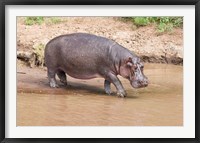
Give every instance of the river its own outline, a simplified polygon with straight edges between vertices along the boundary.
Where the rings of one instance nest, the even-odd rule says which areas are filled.
[[[183,67],[174,65],[162,64],[151,64],[145,64],[144,74],[148,77],[150,84],[145,88],[135,89],[131,87],[129,81],[120,77],[120,79],[127,93],[127,98],[120,98],[115,95],[105,95],[103,88],[104,79],[99,78],[88,80],[80,80],[68,77],[69,85],[68,87],[63,87],[56,89],[52,89],[48,86],[48,82],[46,76],[46,71],[37,71],[32,75],[30,71],[25,74],[17,74],[18,82],[19,80],[17,98],[17,126],[183,126]],[[114,85],[111,90],[115,91]],[[29,78],[33,80],[28,80]]]

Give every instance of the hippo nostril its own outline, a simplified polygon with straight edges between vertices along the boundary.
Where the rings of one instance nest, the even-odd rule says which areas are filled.
[[[138,84],[143,87],[143,86],[147,86],[149,84],[145,81],[138,81]]]
[[[148,84],[148,80],[144,80],[143,83],[144,86],[147,86]]]

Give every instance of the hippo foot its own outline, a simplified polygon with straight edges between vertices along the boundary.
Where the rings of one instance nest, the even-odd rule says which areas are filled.
[[[60,80],[61,83],[65,86],[67,86],[67,84],[68,86],[67,81]]]
[[[106,94],[111,95],[112,93],[113,92],[109,89],[104,88],[106,89],[105,90]]]
[[[111,91],[106,91],[106,94],[110,95],[114,95],[115,93]]]
[[[126,93],[124,92],[117,92],[117,96],[120,97],[124,98],[125,96],[126,98]]]
[[[54,82],[50,82],[50,87],[53,88],[59,88],[59,85],[58,84]]]

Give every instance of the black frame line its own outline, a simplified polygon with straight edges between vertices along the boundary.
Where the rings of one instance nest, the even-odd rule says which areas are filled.
[[[0,0],[0,58],[0,84],[1,82],[0,91],[1,91],[0,98],[0,139],[1,143],[34,143],[32,142],[41,143],[62,143],[66,142],[73,143],[81,142],[90,143],[96,142],[101,143],[106,143],[110,142],[119,143],[134,143],[132,142],[141,143],[158,143],[162,142],[167,143],[200,143],[200,127],[199,123],[200,119],[200,103],[199,101],[200,99],[198,94],[200,89],[196,88],[199,84],[199,78],[198,74],[199,60],[200,36],[200,0],[122,0],[124,1],[117,0],[113,1],[109,0],[83,0],[85,1],[77,0],[55,0],[57,1],[51,0]],[[6,5],[194,5],[195,7],[195,74],[195,90],[195,138],[124,138],[126,139],[118,138],[98,138],[100,139],[94,138],[5,138],[5,81],[5,24],[5,9]]]

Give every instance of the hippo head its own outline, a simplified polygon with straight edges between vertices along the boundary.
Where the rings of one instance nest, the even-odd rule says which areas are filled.
[[[130,82],[132,86],[132,87],[137,88],[146,87],[148,85],[148,81],[147,77],[143,74],[143,70],[144,66],[142,62],[141,64],[140,58],[135,56],[132,56],[125,59],[125,60],[122,65],[121,63],[120,70],[120,74],[122,77],[127,78]]]

